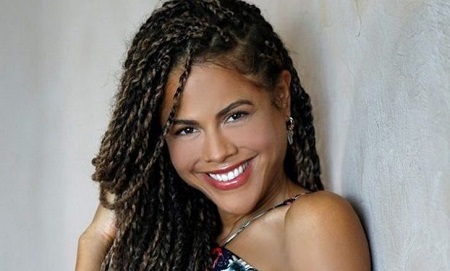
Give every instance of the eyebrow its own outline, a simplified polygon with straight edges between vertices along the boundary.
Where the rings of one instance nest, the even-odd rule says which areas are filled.
[[[217,113],[217,119],[220,119],[234,109],[240,106],[245,105],[254,105],[251,101],[243,99],[241,99],[230,104],[221,110]],[[198,126],[199,124],[197,121],[191,120],[178,119],[174,119],[173,121],[173,125],[179,125],[194,126]]]
[[[251,101],[243,99],[236,101],[230,104],[223,109],[218,112],[217,117],[219,119],[221,118],[234,109],[242,105],[253,105],[253,103]]]

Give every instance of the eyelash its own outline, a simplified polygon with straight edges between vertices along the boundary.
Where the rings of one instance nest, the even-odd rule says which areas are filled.
[[[230,121],[233,122],[234,122],[246,116],[247,114],[248,116],[248,112],[242,111],[237,111],[232,113],[226,118],[226,122],[229,122],[230,118],[234,118],[235,120]]]
[[[195,132],[193,131],[197,129],[193,127],[184,127],[182,128],[181,128],[177,130],[176,130],[174,134],[178,136],[184,136],[189,135]],[[186,132],[189,130],[191,132]]]
[[[228,115],[225,120],[226,123],[231,122],[235,122],[248,115],[250,113],[243,111],[237,111]],[[193,127],[188,127],[183,127],[179,129],[177,129],[174,133],[174,135],[179,136],[185,136],[193,134],[197,129]],[[230,120],[230,119],[234,119],[235,120]]]

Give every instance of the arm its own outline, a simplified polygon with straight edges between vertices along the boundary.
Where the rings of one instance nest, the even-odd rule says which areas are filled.
[[[286,215],[285,225],[286,229],[286,245],[289,268],[288,270],[307,271],[367,271],[371,269],[370,264],[370,258],[368,244],[364,231],[358,218],[352,207],[347,201],[336,195],[329,192],[318,192],[306,196],[295,202]]]
[[[104,258],[110,247],[116,235],[115,220],[114,212],[103,207],[104,206],[99,205],[92,222],[79,238],[76,264],[75,271],[99,271]]]

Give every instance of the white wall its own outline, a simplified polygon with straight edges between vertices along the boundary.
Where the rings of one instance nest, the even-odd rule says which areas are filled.
[[[368,1],[296,0],[254,0],[273,23],[292,51],[305,86],[313,98],[323,170],[329,188],[350,199],[362,217],[370,238],[375,270],[450,270],[450,200],[446,197],[450,190],[450,4],[447,0]],[[64,1],[0,0],[0,183],[0,270],[68,270],[73,269],[77,237],[90,220],[96,205],[97,187],[89,178],[93,169],[89,162],[97,150],[101,135],[107,123],[111,98],[116,88],[126,45],[141,21],[150,13],[157,1]]]

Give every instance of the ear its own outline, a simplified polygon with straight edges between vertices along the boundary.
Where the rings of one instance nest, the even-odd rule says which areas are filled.
[[[280,74],[277,84],[275,87],[274,95],[276,106],[280,108],[285,114],[286,116],[290,116],[291,115],[290,106],[291,100],[290,93],[291,75],[289,71],[285,70],[283,70]]]

